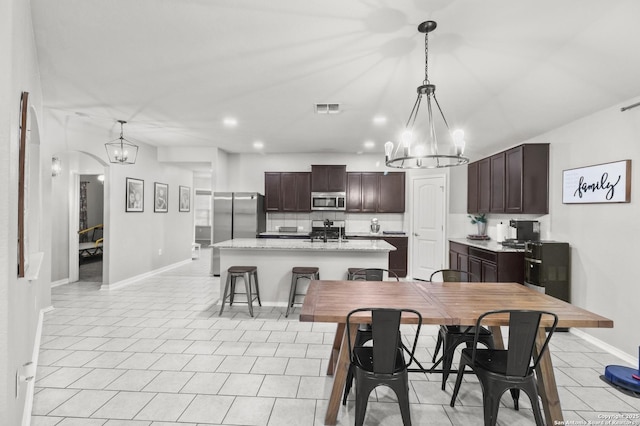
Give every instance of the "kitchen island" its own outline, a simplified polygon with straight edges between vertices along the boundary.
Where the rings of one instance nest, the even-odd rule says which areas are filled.
[[[228,267],[233,266],[256,266],[258,270],[260,296],[263,305],[286,306],[291,282],[291,268],[296,267],[318,267],[321,279],[334,280],[344,280],[347,276],[347,269],[351,267],[374,268],[388,268],[388,254],[397,248],[383,240],[351,240],[326,242],[294,239],[258,239],[234,239],[217,243],[212,246],[220,249],[220,295],[223,295]],[[306,285],[305,280],[300,280],[298,288],[300,293]]]

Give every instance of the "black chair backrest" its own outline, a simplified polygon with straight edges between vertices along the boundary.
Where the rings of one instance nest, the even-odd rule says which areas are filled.
[[[352,275],[352,280],[378,281],[383,281],[384,277],[384,273],[386,272],[389,279],[393,278],[397,281],[399,281],[399,278],[396,273],[390,270],[381,268],[366,268],[355,271]]]
[[[528,373],[530,366],[537,334],[542,317],[546,315],[553,318],[553,324],[548,330],[548,334],[542,347],[537,355],[532,367],[536,367],[542,355],[547,348],[550,339],[556,328],[558,321],[557,315],[551,312],[530,310],[498,310],[484,313],[478,318],[473,350],[472,359],[475,360],[476,349],[479,336],[481,323],[491,316],[509,314],[509,329],[507,363],[506,374],[510,376],[516,376],[523,377]]]
[[[360,312],[369,312],[371,316],[370,322],[372,331],[373,343],[373,367],[375,373],[389,374],[393,373],[396,363],[396,358],[402,347],[400,331],[401,318],[403,314],[412,315],[416,317],[417,323],[417,328],[411,350],[409,353],[410,357],[409,361],[405,366],[409,366],[413,361],[422,321],[422,317],[420,313],[414,310],[410,309],[376,308],[362,308],[351,311],[347,316],[347,328],[349,356],[353,360],[352,354],[353,348],[350,331],[351,329],[351,316]],[[369,322],[368,318],[365,322]]]
[[[454,269],[442,269],[433,272],[430,277],[428,281],[434,282],[434,278],[438,278],[439,275],[442,282],[465,282],[480,281],[471,273],[466,271]]]

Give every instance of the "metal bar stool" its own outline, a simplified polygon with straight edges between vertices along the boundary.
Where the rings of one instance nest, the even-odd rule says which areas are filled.
[[[356,274],[364,276],[364,272],[363,269],[365,268],[348,268],[348,274],[347,279],[350,280],[354,280]]]
[[[295,300],[295,296],[304,296],[304,293],[297,293],[297,283],[298,279],[302,278],[306,278],[310,280],[319,280],[319,269],[316,267],[293,267],[292,270],[292,278],[287,309],[285,316],[287,318],[293,305]]]
[[[250,316],[253,317],[253,301],[257,299],[259,306],[261,306],[257,270],[257,266],[233,266],[228,269],[228,272],[223,297],[221,301],[221,307],[219,317],[223,312],[225,303],[228,297],[230,307],[233,303],[235,294],[236,279],[240,277],[243,278],[245,285],[245,289]],[[255,297],[251,288],[251,277],[253,277],[253,282],[255,290]]]

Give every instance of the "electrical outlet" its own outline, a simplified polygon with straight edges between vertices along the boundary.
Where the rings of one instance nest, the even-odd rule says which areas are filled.
[[[158,249],[158,255],[162,255],[162,249]]]

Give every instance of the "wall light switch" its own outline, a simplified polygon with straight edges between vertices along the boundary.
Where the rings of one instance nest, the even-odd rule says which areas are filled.
[[[158,255],[162,255],[162,249],[159,249],[158,251]]]

